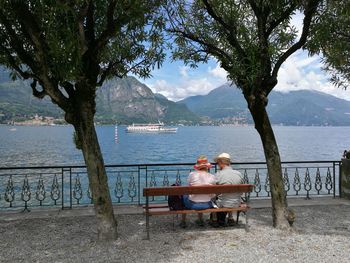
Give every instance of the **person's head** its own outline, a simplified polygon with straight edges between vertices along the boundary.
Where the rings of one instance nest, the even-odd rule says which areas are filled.
[[[221,169],[222,169],[228,166],[230,166],[231,162],[231,158],[229,154],[227,153],[222,153],[218,155],[214,160],[218,165],[220,170]]]
[[[211,168],[211,164],[208,161],[207,157],[204,155],[200,155],[197,159],[197,161],[195,165],[194,164],[194,169],[201,171],[208,171],[209,168]]]

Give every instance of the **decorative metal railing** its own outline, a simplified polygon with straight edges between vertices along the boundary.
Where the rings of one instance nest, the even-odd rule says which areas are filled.
[[[89,188],[86,170],[86,166],[57,166],[55,167],[0,167],[0,209],[7,209],[23,207],[26,212],[32,207],[54,206],[63,208],[71,208],[75,206],[92,204],[92,194]],[[141,204],[145,201],[142,196],[143,187],[168,186],[175,183],[186,184],[186,178],[193,168],[193,164],[185,163],[173,164],[150,164],[128,165],[106,165],[112,202],[116,204]],[[339,169],[340,161],[301,161],[297,162],[282,162],[284,187],[288,196],[303,197],[308,198],[327,195],[336,197],[339,193]],[[267,174],[266,162],[254,162],[252,163],[234,163],[233,167],[241,172],[244,182],[256,184],[250,198],[269,198],[271,194],[269,178]],[[167,198],[153,198],[153,202],[164,202]],[[217,172],[215,164],[211,172]]]

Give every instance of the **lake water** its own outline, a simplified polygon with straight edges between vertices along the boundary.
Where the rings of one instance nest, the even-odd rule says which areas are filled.
[[[107,164],[163,163],[174,162],[195,162],[197,155],[206,154],[211,161],[217,153],[226,152],[231,154],[234,161],[241,162],[264,161],[264,157],[261,142],[258,134],[253,127],[179,127],[177,134],[127,134],[123,126],[118,127],[118,140],[116,144],[114,136],[115,126],[100,126],[96,127],[105,162]],[[0,167],[9,166],[65,165],[77,165],[84,164],[81,152],[74,148],[72,137],[73,128],[69,126],[47,126],[41,127],[11,126],[1,125],[0,130]],[[343,151],[350,148],[350,127],[286,127],[276,126],[274,129],[283,161],[324,160],[340,160]]]

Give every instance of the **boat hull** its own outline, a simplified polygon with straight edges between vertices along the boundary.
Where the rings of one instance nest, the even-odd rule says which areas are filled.
[[[177,132],[177,128],[170,128],[154,129],[130,129],[128,128],[126,129],[127,133],[175,133]]]

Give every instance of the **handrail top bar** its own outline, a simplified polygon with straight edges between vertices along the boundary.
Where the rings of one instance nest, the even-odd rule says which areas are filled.
[[[9,167],[0,167],[0,170],[11,170],[38,169],[61,169],[82,168],[86,168],[86,166],[84,165],[59,165],[55,166],[33,166],[15,167],[17,166]],[[162,163],[140,164],[119,164],[115,165],[109,164],[105,165],[106,168],[121,167],[144,167],[167,166],[190,166],[195,164],[191,162],[192,163]],[[282,161],[281,164],[302,164],[323,163],[321,164],[328,163],[339,163],[342,161],[338,160],[323,160],[319,161]],[[232,162],[231,165],[262,165],[266,164],[266,162]],[[214,165],[217,163],[211,163]]]
[[[254,185],[252,184],[228,184],[226,185],[212,185],[190,186],[182,186],[160,187],[148,187],[143,189],[143,196],[155,196],[173,195],[196,194],[206,194],[229,193],[245,193],[252,192]]]

